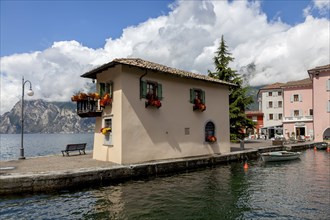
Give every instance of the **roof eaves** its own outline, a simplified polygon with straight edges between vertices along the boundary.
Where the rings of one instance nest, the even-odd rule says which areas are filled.
[[[179,77],[184,78],[199,80],[213,83],[222,84],[230,86],[238,86],[235,84],[224,81],[212,78],[205,75],[193,73],[169,67],[159,64],[154,63],[140,59],[114,59],[114,60],[106,64],[100,66],[88,72],[84,73],[81,77],[88,78],[96,79],[96,75],[100,72],[111,67],[112,67],[117,64],[127,65],[144,69],[152,70]],[[143,62],[146,64],[150,64],[145,66],[144,66],[140,63]],[[131,62],[135,61],[135,63]]]

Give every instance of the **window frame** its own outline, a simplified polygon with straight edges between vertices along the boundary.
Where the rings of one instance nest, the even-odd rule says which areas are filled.
[[[208,121],[205,123],[204,130],[204,138],[205,142],[210,143],[210,140],[209,142],[208,137],[214,136],[215,138],[216,136],[216,127],[213,121]]]
[[[268,117],[269,117],[269,120],[274,120],[274,114],[270,113]]]
[[[162,84],[158,82],[149,80],[141,80],[140,83],[140,99],[144,98],[146,99],[161,100],[163,99],[162,94]],[[153,89],[152,87],[152,93],[150,93],[151,87],[152,85]]]
[[[108,133],[104,135],[103,145],[106,146],[113,146],[113,140],[112,136],[114,135],[112,135],[113,129],[112,122],[113,118],[111,117],[105,117],[104,119],[103,117],[102,124],[102,128],[111,128],[111,132],[108,132]]]
[[[195,104],[195,100],[197,100],[197,98],[200,100],[201,104],[205,104],[205,91],[199,88],[191,88],[190,91],[190,103]]]
[[[99,82],[98,84],[98,88],[99,86],[98,90],[100,97],[102,97],[106,94],[108,93],[109,94],[111,99],[113,98],[113,82],[111,81],[107,81],[109,82]]]

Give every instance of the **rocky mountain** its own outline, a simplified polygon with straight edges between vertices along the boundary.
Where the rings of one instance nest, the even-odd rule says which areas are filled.
[[[30,101],[26,100],[24,102],[24,133],[77,133],[94,132],[95,118],[80,118],[76,113],[76,107],[75,103],[67,102],[48,102],[39,99]],[[10,134],[11,133],[21,133],[21,103],[20,101],[11,109],[11,111],[7,112],[0,116],[0,133]]]
[[[253,97],[253,101],[255,101],[250,105],[247,107],[249,108],[245,110],[250,110],[255,111],[259,110],[258,95],[258,91],[263,87],[265,86],[258,86],[256,87],[249,87],[249,89],[247,93],[248,96],[252,96]]]

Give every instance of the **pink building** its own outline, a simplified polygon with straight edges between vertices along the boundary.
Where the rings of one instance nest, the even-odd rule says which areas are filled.
[[[286,139],[287,138],[293,137],[297,139],[302,137],[313,138],[314,134],[313,121],[313,104],[312,100],[313,90],[312,80],[309,78],[297,81],[292,81],[287,83],[282,86],[283,92],[283,99],[284,105],[283,113],[284,111],[283,124],[283,133]]]
[[[308,70],[309,75],[313,85],[313,90],[312,95],[313,99],[312,103],[314,111],[314,131],[315,135],[314,140],[317,141],[330,140],[330,64],[318,67]]]

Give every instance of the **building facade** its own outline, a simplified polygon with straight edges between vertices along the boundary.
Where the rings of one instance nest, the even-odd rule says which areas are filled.
[[[318,67],[308,70],[309,75],[313,85],[313,90],[312,95],[313,99],[312,103],[314,114],[314,128],[315,134],[314,141],[324,141],[322,140],[330,141],[330,64],[328,65]]]
[[[282,87],[283,83],[275,83],[264,87],[260,89],[258,93],[259,109],[263,114],[263,125],[261,133],[267,137],[268,139],[276,137],[278,135],[282,135],[283,133],[282,127],[283,111],[283,95],[281,85]]]
[[[247,133],[250,139],[256,139],[261,138],[261,129],[263,126],[263,122],[264,114],[260,111],[246,111],[245,113],[247,117],[248,118],[252,120],[255,124],[255,127],[252,129],[247,129],[245,133]]]
[[[196,74],[172,68],[139,59],[116,59],[111,62],[97,68],[82,75],[82,77],[97,80],[97,91],[101,97],[93,104],[83,104],[78,111],[82,117],[96,116],[96,122],[94,140],[93,159],[123,164],[139,163],[149,161],[206,155],[230,152],[229,117],[229,100],[228,93],[230,84],[204,75]]]
[[[313,121],[312,90],[313,92],[312,82],[309,78],[297,81],[292,81],[282,85],[283,93],[284,108],[283,127],[284,134],[286,138],[303,139],[313,139],[314,136]]]

